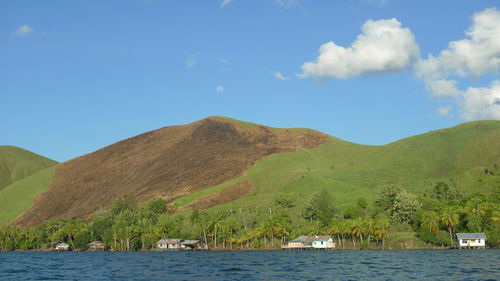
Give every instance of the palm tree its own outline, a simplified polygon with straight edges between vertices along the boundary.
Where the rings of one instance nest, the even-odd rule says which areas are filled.
[[[335,237],[336,235],[336,240],[340,243],[338,244],[343,246],[343,242],[341,238],[342,230],[342,224],[343,222],[337,218],[333,218],[328,226],[326,227],[325,232],[326,233]]]
[[[231,216],[226,220],[224,221],[224,225],[225,231],[229,233],[230,235],[231,236],[227,239],[230,240],[231,248],[232,250],[232,243],[234,243],[234,240],[230,238],[234,238],[234,233],[236,233],[240,228],[240,226],[238,222],[235,218]]]
[[[145,249],[146,244],[146,240],[150,239],[152,235],[150,235],[154,232],[151,220],[150,220],[146,218],[140,218],[138,222],[137,229],[136,229],[138,234],[139,234],[141,241],[141,249]]]
[[[216,214],[209,215],[209,224],[210,228],[213,232],[213,239],[215,248],[217,248],[217,235],[222,225],[220,219],[221,221],[221,214],[220,214],[214,213]]]
[[[450,236],[450,245],[453,245],[453,240],[452,231],[453,227],[457,225],[459,222],[459,216],[457,212],[452,208],[447,208],[442,211],[442,212],[440,216],[441,223],[448,228]]]
[[[119,233],[121,238],[125,244],[127,252],[128,251],[130,251],[130,247],[133,240],[136,238],[137,234],[136,230],[133,226],[125,225],[120,228],[120,232]]]
[[[161,216],[158,220],[154,228],[154,232],[157,237],[159,238],[163,238],[165,239],[167,235],[171,230],[171,221],[165,216]]]
[[[338,228],[339,234],[341,235],[342,243],[342,247],[345,248],[345,239],[350,236],[350,225],[349,221],[341,221],[340,223],[339,221]]]
[[[258,226],[248,233],[249,234],[249,238],[254,239],[254,241],[256,241],[260,239],[260,238],[264,238],[264,244],[266,247],[267,243],[265,231],[262,226]]]
[[[116,250],[118,249],[118,245],[117,244],[119,236],[119,226],[117,224],[113,224],[111,227],[111,234],[113,238],[113,249]]]
[[[369,218],[368,218],[363,222],[364,228],[364,232],[367,236],[367,241],[369,245],[371,237],[371,236],[374,231],[374,223],[373,219]]]
[[[360,243],[363,243],[363,235],[365,231],[364,226],[364,224],[361,218],[357,218],[351,222],[351,233],[353,241],[354,247],[355,245],[354,241],[356,236],[358,236],[360,240]]]
[[[421,226],[426,229],[435,234],[437,234],[437,233],[439,229],[439,220],[438,216],[435,212],[431,211],[427,211],[422,214],[422,219]]]
[[[385,247],[385,242],[384,238],[388,235],[388,229],[390,225],[389,219],[387,217],[383,216],[376,219],[373,230],[374,235],[376,236],[378,241],[382,240],[382,247]]]

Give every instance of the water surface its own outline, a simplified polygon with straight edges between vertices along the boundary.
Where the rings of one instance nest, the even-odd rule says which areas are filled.
[[[0,252],[0,280],[500,280],[500,250],[408,250],[392,251],[274,251],[166,252]]]

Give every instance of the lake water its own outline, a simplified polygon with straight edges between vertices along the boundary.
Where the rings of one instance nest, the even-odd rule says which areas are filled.
[[[187,280],[500,280],[500,250],[408,250],[392,251],[278,251],[162,252],[6,252],[0,253],[0,280]]]

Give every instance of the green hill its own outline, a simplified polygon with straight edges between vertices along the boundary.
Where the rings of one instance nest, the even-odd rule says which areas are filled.
[[[25,178],[39,171],[56,164],[57,162],[29,151],[13,146],[0,146],[0,191],[18,180]]]
[[[399,182],[409,191],[421,196],[429,185],[441,181],[447,182],[454,181],[464,189],[488,192],[500,187],[500,121],[476,121],[463,124],[452,128],[439,130],[411,137],[384,146],[370,146],[351,143],[332,137],[330,141],[316,148],[296,152],[273,155],[260,161],[248,171],[245,179],[249,179],[253,185],[253,191],[246,197],[214,208],[221,209],[230,207],[253,208],[266,208],[278,197],[286,193],[294,193],[299,197],[299,207],[315,193],[326,189],[331,192],[339,208],[346,208],[362,197],[373,203],[376,187],[382,184]],[[192,194],[187,196],[191,200],[178,199],[175,203],[182,205],[195,200]],[[209,195],[205,193],[199,195],[198,201]],[[215,188],[213,192],[223,193],[223,190]],[[485,169],[492,171],[493,175],[484,173]]]
[[[408,191],[419,196],[423,195],[430,186],[438,182],[452,183],[465,191],[478,191],[488,194],[500,188],[500,121],[474,121],[451,128],[438,130],[400,140],[396,142],[381,146],[359,145],[332,137],[326,142],[314,148],[308,148],[293,152],[274,153],[259,160],[241,175],[215,185],[195,190],[173,198],[160,195],[172,204],[178,214],[184,214],[196,209],[206,209],[210,212],[236,208],[249,209],[267,209],[278,198],[291,194],[297,198],[297,206],[289,211],[299,217],[304,205],[314,194],[327,189],[332,195],[336,206],[340,212],[354,205],[359,198],[365,198],[369,205],[373,205],[375,198],[375,189],[382,184],[399,183]],[[35,195],[46,189],[53,179],[55,169],[49,168],[14,183],[0,193],[0,224],[10,221],[22,214],[32,206]],[[242,135],[249,135],[260,127],[270,131],[279,133],[279,129],[271,128],[226,118],[224,122],[229,122],[235,125]],[[92,204],[94,197],[90,196],[71,203],[76,206]],[[117,144],[126,147],[128,152],[136,143],[134,138]],[[23,150],[10,147],[2,147],[2,149],[15,151],[20,155],[36,155]],[[55,162],[42,157],[32,157],[47,166],[53,165]],[[53,206],[57,209],[57,203],[44,201],[37,204],[41,206]],[[34,167],[20,160],[14,167]],[[114,149],[121,151],[121,147],[113,145],[104,150]],[[154,174],[159,177],[164,168],[156,170]],[[74,176],[57,174],[60,178],[65,176],[72,180]],[[302,131],[309,131],[306,129],[293,129],[289,132]],[[105,170],[98,168],[99,172],[106,176]],[[148,191],[146,187],[140,191],[143,195]],[[199,160],[190,156],[186,161]],[[155,145],[148,138],[147,145]],[[65,199],[74,200],[74,194]],[[6,163],[17,163],[12,160],[8,161],[2,160]],[[200,146],[195,149],[206,149],[206,146]],[[150,138],[148,133],[140,136]],[[0,159],[15,159],[11,156]],[[114,198],[109,198],[106,202],[111,202]],[[87,156],[80,161],[87,161]],[[197,182],[204,182],[201,177]],[[71,218],[79,217],[76,213]],[[224,126],[223,133],[228,131]],[[134,174],[126,176],[134,178]],[[217,117],[219,121],[225,118]]]

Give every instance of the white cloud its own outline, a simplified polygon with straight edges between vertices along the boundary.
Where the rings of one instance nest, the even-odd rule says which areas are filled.
[[[224,1],[220,4],[220,8],[222,8],[229,4],[229,3],[233,1],[231,0],[222,0]]]
[[[493,81],[489,87],[470,87],[464,91],[459,88],[459,81],[467,80],[478,81],[480,77],[486,74],[497,74],[500,70],[500,11],[495,8],[491,8],[472,15],[472,24],[465,33],[469,38],[450,42],[445,50],[441,51],[438,56],[429,55],[426,59],[420,60],[416,65],[416,76],[423,80],[432,97],[439,98],[451,98],[460,106],[461,116],[465,120],[484,119],[500,119],[500,81]]]
[[[491,83],[490,87],[476,88],[468,88],[463,97],[461,102],[462,110],[462,116],[465,120],[486,119],[491,119],[500,120],[500,79]]]
[[[286,80],[290,80],[290,77],[288,77],[279,72],[275,72],[274,75],[275,78],[285,81]]]
[[[458,97],[464,93],[458,89],[457,86],[457,81],[455,80],[447,80],[441,79],[439,80],[428,81],[427,86],[428,90],[432,93],[433,97],[440,98],[454,97]]]
[[[286,8],[292,8],[298,6],[299,2],[299,0],[275,0],[274,2],[280,6]]]
[[[34,30],[33,28],[28,25],[21,25],[15,32],[15,34],[19,36],[23,36],[33,32]]]
[[[500,69],[500,12],[494,8],[489,8],[472,16],[473,24],[465,34],[471,38],[457,41],[453,41],[448,44],[448,48],[444,50],[436,57],[429,55],[427,59],[419,62],[417,66],[417,74],[424,79],[436,79],[447,76],[472,77],[478,77],[487,73],[497,73]]]
[[[443,116],[449,116],[451,112],[452,108],[451,106],[442,106],[444,107],[439,107],[436,111],[438,115]]]
[[[386,73],[399,71],[409,68],[419,55],[419,48],[416,42],[413,33],[407,28],[403,28],[400,22],[395,19],[373,21],[371,20],[366,21],[362,28],[362,32],[352,44],[351,46],[346,48],[338,45],[331,41],[321,46],[319,52],[319,56],[315,62],[307,62],[302,65],[303,72],[300,76],[304,77],[313,76],[321,78],[328,77],[342,79],[365,74]]]
[[[217,90],[215,91],[219,93],[224,91],[224,87],[222,86],[217,86],[215,90]]]

